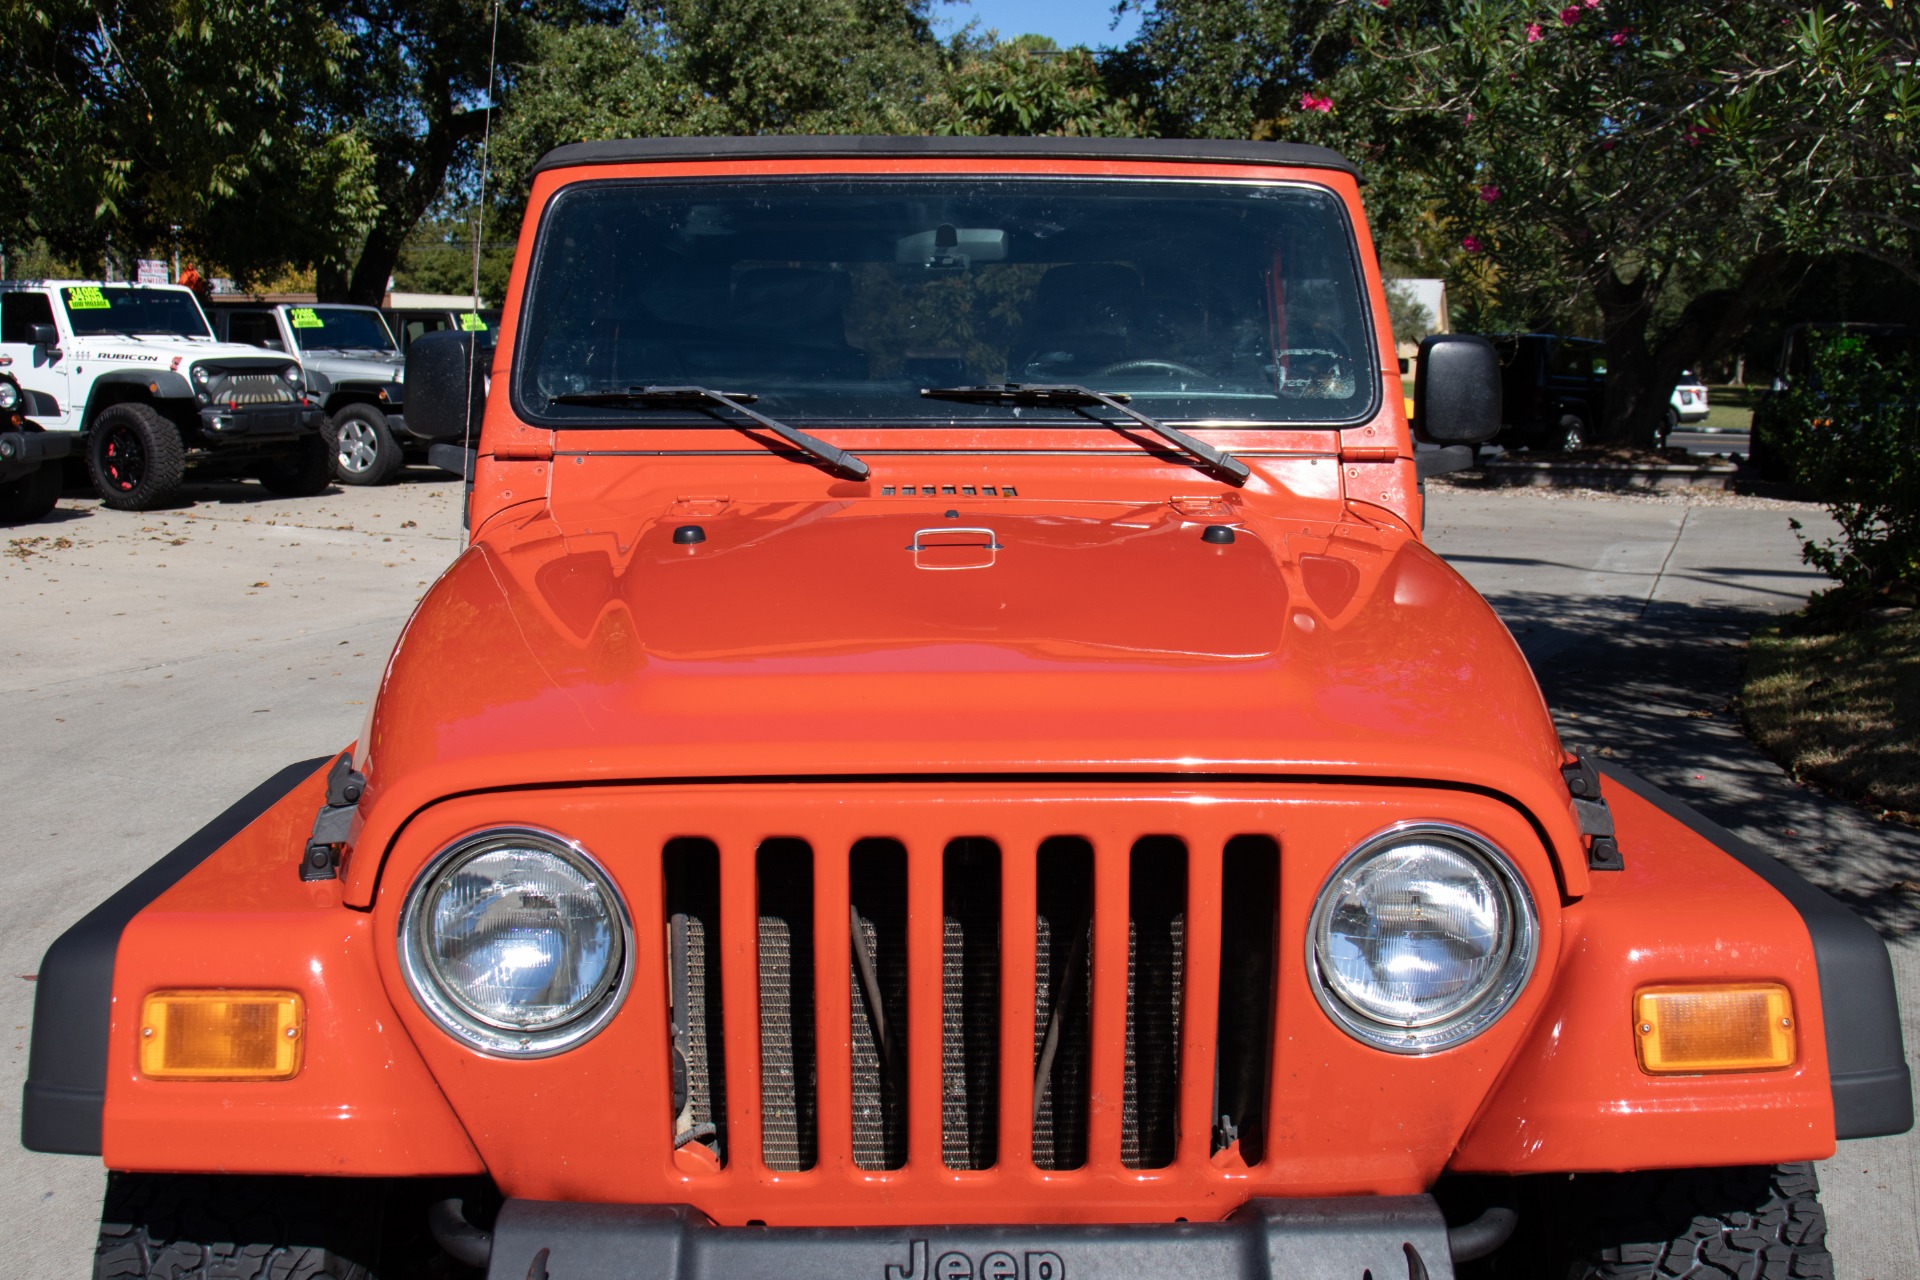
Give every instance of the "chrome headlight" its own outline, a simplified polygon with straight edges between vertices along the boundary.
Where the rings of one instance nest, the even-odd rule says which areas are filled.
[[[1485,1030],[1509,1008],[1529,977],[1536,957],[1538,931],[1534,905],[1525,883],[1506,856],[1484,838],[1448,824],[1422,823],[1398,827],[1366,841],[1341,863],[1320,893],[1309,929],[1308,973],[1317,998],[1330,1017],[1359,1040],[1396,1053],[1428,1053],[1457,1045]]]
[[[288,365],[281,371],[281,375],[286,382],[297,385],[301,380],[301,371],[298,365]]]
[[[192,378],[196,384],[204,387],[208,383],[210,375],[208,368],[201,364],[194,364],[191,369]]]
[[[453,1036],[484,1052],[523,1057],[546,1056],[572,1047],[593,1036],[617,1010],[631,981],[632,921],[609,877],[579,845],[548,833],[524,829],[494,829],[461,840],[432,859],[413,885],[400,917],[400,951],[408,984],[423,1009]]]

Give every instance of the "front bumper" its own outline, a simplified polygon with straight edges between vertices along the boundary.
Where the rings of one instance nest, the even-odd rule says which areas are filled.
[[[32,473],[45,464],[67,457],[72,449],[74,437],[70,433],[37,431],[33,432],[8,431],[0,433],[0,483],[7,483]]]
[[[728,1280],[732,1277],[777,1274],[788,1280],[1124,1280],[1152,1277],[1170,1280],[1353,1280],[1419,1276],[1441,1280],[1454,1275],[1447,1226],[1431,1196],[1253,1200],[1223,1222],[1138,1225],[996,1225],[842,1228],[717,1227],[685,1206],[633,1206],[508,1200],[500,1212],[492,1238],[488,1277],[505,1280],[548,1274],[570,1280]]]
[[[205,442],[214,446],[230,442],[254,442],[294,439],[317,433],[326,421],[325,409],[313,404],[290,403],[286,404],[227,406],[213,405],[200,407],[199,413],[202,436]]]

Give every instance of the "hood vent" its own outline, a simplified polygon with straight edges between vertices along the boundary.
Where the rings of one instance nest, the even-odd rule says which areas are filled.
[[[1006,485],[947,485],[909,485],[903,486],[883,485],[880,490],[881,496],[926,497],[1018,497],[1017,487]]]

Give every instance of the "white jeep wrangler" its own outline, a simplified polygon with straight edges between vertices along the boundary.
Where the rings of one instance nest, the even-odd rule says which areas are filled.
[[[0,370],[16,381],[28,402],[25,413],[48,431],[76,433],[93,484],[108,507],[145,510],[169,501],[190,466],[202,475],[253,476],[275,493],[299,496],[321,493],[331,480],[329,452],[320,430],[326,415],[310,394],[299,360],[217,340],[193,292],[181,287],[55,280],[0,283]]]

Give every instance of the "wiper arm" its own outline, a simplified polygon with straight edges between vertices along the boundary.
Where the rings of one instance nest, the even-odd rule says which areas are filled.
[[[722,406],[750,419],[816,460],[832,472],[853,480],[866,480],[870,473],[869,465],[851,453],[747,407],[759,397],[750,394],[722,392],[699,386],[645,386],[619,391],[564,393],[550,398],[548,403],[631,408],[676,408]]]
[[[922,397],[977,403],[1004,403],[1048,405],[1080,409],[1097,404],[1119,413],[1199,462],[1204,469],[1230,484],[1243,485],[1251,478],[1250,468],[1235,457],[1129,407],[1125,394],[1108,394],[1075,384],[1034,384],[1006,383],[989,385],[922,389]]]

